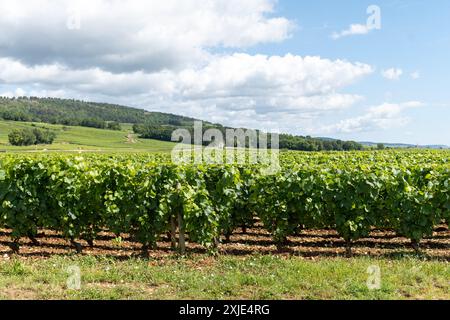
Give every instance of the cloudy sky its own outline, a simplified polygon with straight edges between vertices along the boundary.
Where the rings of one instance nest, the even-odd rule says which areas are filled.
[[[446,0],[421,1],[411,0],[370,1],[224,0],[88,0],[84,1],[46,0],[0,0],[0,96],[47,96],[108,102],[185,115],[228,125],[277,130],[298,134],[358,140],[450,145],[450,61],[450,2]]]

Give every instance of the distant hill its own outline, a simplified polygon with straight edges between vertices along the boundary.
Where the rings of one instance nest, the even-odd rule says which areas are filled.
[[[391,148],[410,148],[429,149],[450,149],[450,146],[444,145],[418,145],[402,143],[381,143],[382,144],[386,147]],[[379,142],[358,141],[358,143],[366,147],[378,147],[376,146],[380,143]],[[317,138],[326,141],[333,141],[337,139],[335,139],[327,137],[315,137]]]
[[[195,119],[187,117],[165,113],[157,112],[151,112],[140,109],[118,105],[102,103],[88,102],[70,99],[46,98],[25,97],[17,98],[8,98],[0,97],[0,118],[7,120],[31,122],[39,122],[77,126],[82,124],[82,120],[94,119],[104,121],[114,121],[122,123],[151,123],[155,125],[163,125],[167,124],[179,126],[190,125]]]
[[[31,122],[38,122],[71,126],[79,126],[106,129],[110,128],[111,122],[133,124],[134,131],[140,138],[155,139],[165,141],[170,141],[173,130],[180,128],[191,130],[196,119],[172,114],[157,112],[152,112],[141,109],[112,104],[81,101],[69,99],[26,97],[12,98],[0,97],[0,119],[12,121]],[[309,137],[280,134],[279,148],[284,149],[308,151],[337,150],[359,150],[364,149],[362,145],[353,141],[344,141],[332,139],[327,140]],[[216,128],[223,132],[227,128],[219,124],[203,121],[204,128]],[[121,129],[118,124],[116,128]]]
[[[432,149],[450,149],[450,147],[445,145],[415,145],[411,144],[395,143],[382,143],[385,147],[394,148],[411,148]],[[361,144],[365,146],[371,147],[375,147],[379,144],[378,143],[372,142],[367,142],[363,141],[365,142],[358,142]]]

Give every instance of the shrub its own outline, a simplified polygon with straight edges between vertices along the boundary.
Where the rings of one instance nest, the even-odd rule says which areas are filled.
[[[113,121],[114,122],[109,122],[107,125],[107,129],[112,130],[120,131],[121,129],[120,123]]]
[[[52,144],[56,137],[55,133],[47,129],[44,130],[36,128],[32,129],[27,128],[25,129],[16,129],[11,132],[8,136],[9,141],[11,145],[18,146],[26,146],[40,144]]]
[[[9,141],[11,145],[18,146],[25,146],[32,145],[36,143],[36,137],[31,129],[24,129],[20,130],[18,129],[14,129],[8,136]]]
[[[33,134],[34,134],[36,138],[36,143],[34,144],[52,144],[55,138],[56,138],[56,134],[48,129],[42,130],[35,128],[37,129],[33,129]]]

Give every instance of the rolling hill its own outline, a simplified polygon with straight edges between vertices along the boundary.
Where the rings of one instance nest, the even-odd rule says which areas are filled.
[[[169,125],[184,126],[191,125],[195,119],[171,114],[156,112],[150,112],[145,110],[112,104],[88,102],[70,99],[46,98],[25,97],[17,98],[10,98],[0,97],[0,118],[8,120],[31,122],[40,122],[56,124],[73,125],[80,125],[84,119],[95,119],[103,121],[115,121],[121,123],[150,123],[154,125]]]
[[[112,104],[89,102],[70,99],[26,97],[14,98],[0,97],[0,119],[25,123],[42,123],[75,127],[86,127],[103,129],[108,128],[113,121],[117,127],[121,123],[127,123],[130,130],[132,124],[133,131],[126,134],[136,133],[141,139],[137,140],[145,144],[144,139],[154,139],[170,142],[173,130],[180,128],[192,130],[195,119],[177,115],[158,112],[150,112],[145,110]],[[310,151],[335,150],[360,150],[364,147],[356,142],[298,136],[286,134],[279,134],[279,148],[284,149]],[[220,124],[203,121],[203,129],[216,128],[223,132],[227,128]],[[105,134],[109,137],[116,135],[112,133]],[[67,137],[67,132],[60,136]]]
[[[0,152],[29,152],[46,150],[51,151],[80,152],[80,151],[113,152],[168,152],[172,150],[175,144],[174,143],[149,139],[140,139],[132,131],[132,125],[122,124],[122,131],[91,128],[76,126],[69,126],[30,122],[4,121],[0,121]],[[19,147],[15,146],[11,146],[8,142],[8,133],[15,129],[34,128],[47,128],[56,133],[56,141],[51,145],[40,145]]]

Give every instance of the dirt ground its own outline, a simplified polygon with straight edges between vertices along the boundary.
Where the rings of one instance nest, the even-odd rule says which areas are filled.
[[[258,224],[244,233],[239,229],[235,230],[229,242],[220,244],[219,249],[220,254],[243,256],[257,253],[262,254],[294,255],[312,259],[323,257],[345,256],[345,244],[343,239],[338,236],[334,230],[304,230],[297,236],[288,238],[288,242],[283,249],[278,250],[270,235]],[[354,256],[393,256],[401,254],[414,252],[408,239],[397,236],[394,232],[385,230],[373,230],[368,238],[362,238],[355,242],[352,249]],[[37,237],[40,245],[34,245],[28,238],[22,238],[20,242],[20,251],[19,256],[32,259],[40,259],[49,257],[53,255],[66,255],[75,253],[75,248],[58,233],[48,230],[41,230]],[[122,235],[122,241],[115,240],[115,236],[107,232],[102,232],[92,248],[84,241],[79,241],[83,246],[83,255],[104,256],[113,256],[120,259],[125,259],[141,255],[141,245],[131,241],[127,235]],[[450,261],[450,230],[444,225],[439,225],[432,236],[422,240],[420,244],[421,254],[426,258]],[[175,253],[170,247],[170,242],[164,235],[155,249],[149,250],[149,258],[155,258],[167,257]],[[10,247],[11,240],[9,230],[0,229],[0,259],[10,259],[13,253]],[[207,252],[202,246],[187,242],[187,254],[203,254]]]

